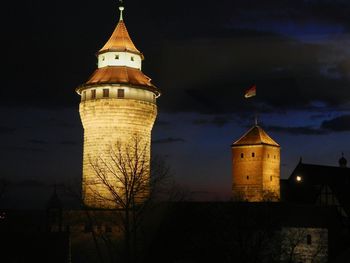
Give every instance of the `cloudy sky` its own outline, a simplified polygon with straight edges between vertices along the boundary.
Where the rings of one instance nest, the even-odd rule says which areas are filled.
[[[229,196],[231,185],[230,144],[237,139],[253,124],[254,114],[258,112],[260,125],[281,145],[281,176],[286,179],[302,156],[304,162],[336,166],[342,151],[350,160],[350,19],[350,2],[343,0],[281,0],[155,1],[127,0],[124,19],[136,47],[144,53],[143,70],[163,92],[158,101],[159,113],[153,132],[153,152],[166,158],[177,181],[191,190],[196,199],[224,199]],[[74,91],[77,86],[85,82],[96,67],[96,53],[108,39],[119,19],[118,1],[106,0],[93,1],[69,0],[54,1],[32,0],[23,2],[6,1],[3,5],[1,19],[3,58],[0,113],[0,148],[1,176],[22,185],[48,186],[55,183],[80,179],[81,172],[83,132],[78,113],[79,96]],[[257,84],[257,97],[247,100],[243,98],[244,91],[252,84]]]

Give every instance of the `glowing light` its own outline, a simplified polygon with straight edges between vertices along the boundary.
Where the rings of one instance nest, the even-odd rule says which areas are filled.
[[[301,182],[302,181],[302,177],[300,176],[296,176],[296,180],[297,182]]]

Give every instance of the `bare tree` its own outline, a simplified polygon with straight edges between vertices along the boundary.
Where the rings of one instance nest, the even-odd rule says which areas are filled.
[[[287,227],[289,228],[282,228],[281,235],[281,262],[292,263],[307,260],[310,262],[327,262],[328,252],[328,243],[327,230],[319,228]]]
[[[150,165],[149,148],[147,143],[139,136],[135,135],[126,143],[118,142],[110,147],[108,152],[95,158],[90,158],[90,164],[96,176],[94,180],[90,182],[85,182],[89,190],[101,204],[107,204],[106,208],[111,208],[115,210],[120,220],[120,227],[122,231],[124,243],[124,256],[126,262],[137,262],[136,256],[139,245],[138,231],[143,223],[145,212],[150,206],[157,195],[161,194],[162,189],[168,182],[169,169],[161,159],[153,159],[152,164],[152,175],[150,172]]]

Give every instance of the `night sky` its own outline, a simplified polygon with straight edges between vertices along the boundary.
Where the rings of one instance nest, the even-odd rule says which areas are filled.
[[[342,151],[350,161],[350,2],[345,0],[283,0],[155,1],[127,0],[125,4],[124,20],[135,45],[145,56],[143,71],[162,92],[158,102],[159,113],[153,132],[152,154],[165,157],[177,182],[188,189],[196,200],[226,200],[231,192],[231,160],[230,145],[253,125],[255,112],[259,114],[259,123],[281,146],[281,178],[288,177],[302,156],[303,162],[337,166]],[[96,67],[96,53],[108,39],[117,24],[119,16],[118,2],[113,0],[87,1],[78,0],[45,1],[17,1],[3,2],[1,19],[2,29],[2,63],[0,143],[1,177],[12,181],[14,185],[31,189],[47,189],[54,184],[80,180],[82,167],[82,148],[83,132],[78,112],[79,98],[74,89],[86,81]],[[248,100],[243,97],[244,91],[252,84],[257,84],[257,97]]]

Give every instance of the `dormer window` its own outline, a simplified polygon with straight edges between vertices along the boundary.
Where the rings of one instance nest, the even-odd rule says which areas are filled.
[[[105,59],[105,56],[102,56],[102,61],[106,60]]]
[[[115,57],[115,59],[119,59],[119,54],[116,54]]]
[[[131,61],[134,61],[134,56],[131,56]]]

